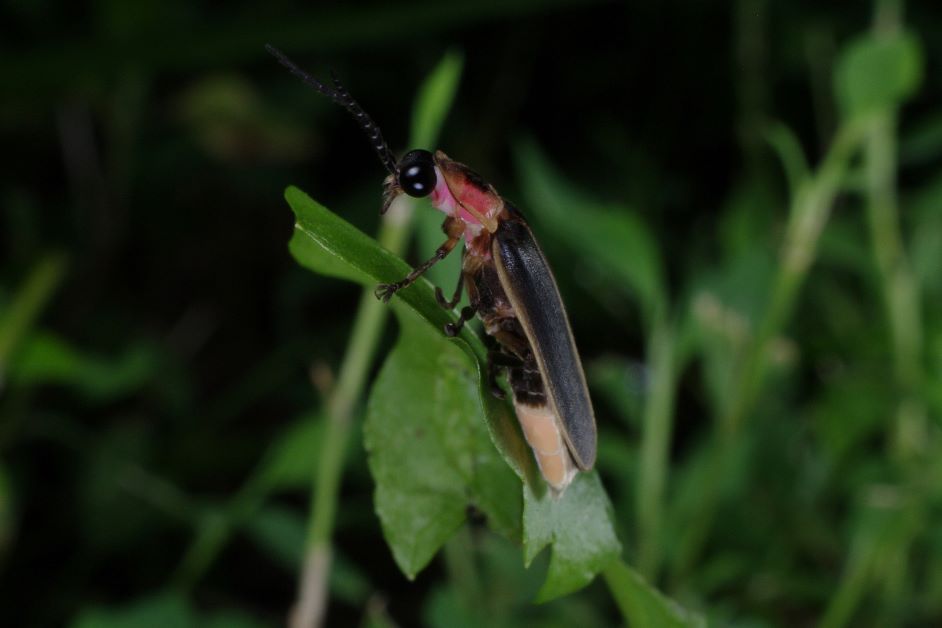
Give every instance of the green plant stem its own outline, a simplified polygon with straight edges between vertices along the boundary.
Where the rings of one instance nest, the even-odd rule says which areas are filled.
[[[905,253],[900,232],[898,203],[896,197],[896,160],[895,113],[883,112],[874,118],[869,127],[866,147],[867,193],[867,211],[873,250],[877,264],[881,288],[892,339],[894,372],[901,398],[897,413],[895,441],[896,453],[901,462],[925,447],[927,430],[925,405],[919,397],[923,377],[921,363],[922,326],[919,308],[918,285]]]
[[[773,283],[768,305],[745,351],[732,383],[728,402],[721,411],[707,469],[707,474],[697,511],[678,552],[673,572],[675,581],[684,577],[697,559],[710,531],[720,496],[720,486],[725,474],[726,464],[737,445],[744,421],[758,399],[767,372],[769,348],[772,340],[781,333],[794,307],[799,290],[815,257],[820,236],[851,160],[861,143],[865,126],[863,120],[853,120],[841,125],[824,159],[813,175],[800,187],[791,204],[780,261]]]
[[[361,295],[349,341],[336,383],[325,403],[325,432],[313,477],[304,557],[297,603],[291,619],[292,626],[315,626],[322,623],[326,606],[326,590],[331,561],[330,550],[345,455],[349,445],[357,402],[362,398],[368,376],[388,314],[388,308],[376,300],[368,288]],[[199,518],[195,537],[178,568],[173,582],[178,588],[189,589],[196,583],[224,546],[231,535],[264,501],[271,489],[262,465],[225,508],[210,509]],[[460,53],[450,51],[421,86],[416,108],[410,145],[432,147],[453,100],[462,66]],[[410,197],[400,197],[383,218],[377,238],[382,246],[400,256],[410,240],[415,203]]]
[[[816,256],[818,243],[850,161],[861,144],[863,125],[857,121],[850,121],[840,128],[826,156],[815,174],[798,192],[791,205],[780,262],[774,281],[769,304],[751,341],[733,386],[731,401],[721,421],[722,428],[733,433],[738,432],[745,417],[754,404],[763,384],[768,364],[768,352],[771,341],[782,332],[792,312],[800,288]]]
[[[867,212],[872,247],[878,270],[881,290],[892,338],[894,373],[900,396],[895,423],[894,446],[898,461],[905,464],[926,447],[928,430],[926,406],[920,395],[923,379],[921,348],[923,337],[918,284],[906,254],[901,233],[896,178],[897,166],[896,111],[882,111],[875,115],[868,124],[865,153]],[[874,31],[877,37],[898,34],[902,7],[898,0],[884,0],[877,3]]]
[[[375,357],[380,337],[389,313],[388,307],[376,299],[371,288],[367,288],[362,293],[346,351],[336,384],[326,403],[326,431],[312,482],[312,490],[306,544],[306,554],[298,598],[292,619],[292,626],[318,626],[322,624],[326,607],[326,594],[330,564],[330,549],[345,453],[349,447],[354,412],[357,402],[363,395],[370,367]],[[408,240],[414,203],[404,198],[385,215],[378,237],[379,242],[392,253],[401,254]]]
[[[326,609],[326,595],[330,561],[330,548],[345,453],[348,449],[355,406],[363,394],[370,366],[373,361],[389,310],[373,296],[372,289],[366,289],[362,294],[348,345],[336,385],[326,404],[326,433],[312,485],[311,506],[305,556],[296,605],[291,620],[292,627],[303,628],[318,626],[323,622]],[[455,95],[463,60],[457,52],[450,52],[422,85],[413,118],[411,145],[432,147]],[[401,196],[385,214],[377,238],[381,245],[394,254],[402,255],[411,237],[415,203],[410,197]]]
[[[349,342],[337,381],[326,403],[327,420],[324,438],[312,481],[311,503],[306,540],[308,560],[319,569],[329,569],[329,549],[335,517],[337,499],[345,453],[348,449],[353,416],[357,400],[362,396],[368,372],[374,358],[389,310],[367,288],[361,296]],[[256,474],[249,479],[227,507],[209,510],[198,518],[196,536],[183,556],[172,580],[175,589],[189,591],[199,580],[225,545],[233,532],[263,503],[270,489],[265,478]],[[383,221],[378,238],[389,251],[400,253],[407,244],[414,201],[402,199]]]
[[[918,284],[907,257],[901,233],[897,192],[897,157],[896,110],[884,110],[874,115],[867,125],[864,163],[867,177],[865,188],[867,216],[873,253],[878,272],[882,297],[891,335],[894,376],[899,396],[892,424],[891,442],[896,461],[917,509],[923,509],[924,460],[930,444],[927,408],[921,392],[924,375],[922,367],[922,325]],[[827,608],[821,625],[829,628],[838,628],[848,624],[869,589],[876,588],[883,592],[885,612],[890,613],[899,604],[901,583],[910,571],[909,560],[912,545],[922,527],[922,517],[912,517],[913,525],[905,534],[893,535],[891,539],[872,541],[852,551],[835,594]],[[902,3],[897,0],[877,1],[873,31],[877,37],[897,34],[901,23]],[[880,561],[875,548],[879,548],[894,559]],[[895,516],[894,520],[903,520],[905,512]]]
[[[662,554],[662,541],[661,537],[664,494],[668,471],[670,442],[673,423],[673,407],[676,384],[675,351],[675,332],[671,323],[662,317],[657,317],[654,323],[647,350],[650,368],[651,392],[644,409],[642,441],[640,447],[640,464],[637,499],[639,569],[644,576],[653,582],[656,578]]]

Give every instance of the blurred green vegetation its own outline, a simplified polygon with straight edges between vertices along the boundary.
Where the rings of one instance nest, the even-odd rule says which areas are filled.
[[[292,609],[312,547],[326,550],[327,625],[616,625],[626,617],[654,626],[697,619],[730,626],[888,626],[942,624],[942,106],[942,11],[931,2],[651,3],[544,1],[196,5],[171,2],[4,3],[0,129],[7,158],[0,194],[0,624],[22,626],[281,625]],[[518,482],[485,435],[483,416],[454,424],[435,479],[458,478],[467,491],[452,493],[437,544],[404,560],[390,500],[401,487],[423,493],[380,450],[395,445],[395,424],[448,409],[461,416],[473,405],[450,395],[411,400],[425,350],[456,366],[437,385],[467,393],[473,366],[427,331],[385,321],[403,305],[383,306],[351,284],[308,272],[287,251],[294,217],[282,198],[291,183],[414,264],[440,244],[439,214],[415,203],[415,229],[377,224],[383,170],[347,113],[298,83],[263,51],[269,41],[321,77],[332,68],[381,127],[394,150],[435,146],[480,172],[525,212],[554,266],[582,354],[600,423],[599,475],[609,497],[622,557],[585,589],[539,605],[531,603],[560,572],[544,550],[526,570],[540,531],[521,528]],[[500,444],[514,441],[494,405],[486,423]],[[457,259],[429,276],[449,293]],[[486,464],[469,473],[469,451]],[[325,272],[351,278],[338,262]]]

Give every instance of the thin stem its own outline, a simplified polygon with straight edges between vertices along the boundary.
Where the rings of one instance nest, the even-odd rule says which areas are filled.
[[[737,445],[744,421],[752,410],[762,390],[768,365],[769,348],[773,339],[781,333],[793,310],[801,286],[815,258],[819,240],[850,162],[862,141],[864,124],[853,120],[842,125],[822,163],[810,179],[801,186],[792,201],[779,265],[773,283],[768,305],[756,330],[750,340],[731,386],[728,402],[722,410],[717,425],[716,441],[712,446],[705,481],[696,514],[678,552],[673,572],[674,579],[683,578],[697,558],[708,537],[719,501],[720,486],[731,454]]]
[[[893,452],[905,482],[915,496],[923,495],[920,487],[924,482],[924,457],[930,441],[926,402],[920,394],[924,376],[921,351],[923,331],[918,284],[907,257],[901,232],[897,191],[897,161],[896,108],[880,111],[869,121],[865,145],[866,205],[872,249],[878,272],[882,297],[891,334],[894,376],[899,396],[892,426]],[[894,535],[889,541],[871,540],[866,547],[850,554],[836,594],[826,610],[822,626],[836,628],[848,624],[869,590],[876,588],[883,593],[884,611],[890,617],[900,602],[903,580],[910,571],[909,560],[912,545],[922,524],[920,517],[915,517],[913,527],[905,534]],[[898,0],[877,0],[873,30],[876,37],[897,36],[901,25],[902,3]],[[875,552],[879,548],[893,560],[884,560],[879,569],[865,568],[859,555]],[[877,558],[869,557],[869,563],[874,563]]]
[[[918,284],[906,254],[900,227],[899,206],[896,190],[897,157],[896,110],[886,110],[875,115],[868,125],[865,156],[867,211],[872,247],[878,270],[881,290],[892,339],[894,374],[901,398],[896,412],[894,444],[899,461],[904,464],[925,447],[928,430],[926,406],[919,394],[923,379],[921,346],[923,334]],[[874,30],[878,37],[898,34],[902,8],[899,0],[883,0],[877,3]]]
[[[304,565],[300,581],[298,596],[290,621],[292,628],[308,628],[322,625],[326,610],[327,584],[331,559],[330,549],[345,454],[348,448],[356,403],[363,395],[370,367],[374,359],[389,311],[387,307],[376,299],[371,288],[366,288],[362,293],[348,344],[335,388],[331,392],[326,404],[326,431],[312,482],[312,488]],[[379,242],[393,253],[401,254],[408,240],[414,204],[403,197],[384,217],[378,237]]]
[[[661,537],[664,494],[668,471],[670,442],[673,423],[673,407],[676,384],[674,330],[671,324],[662,318],[657,318],[648,345],[651,391],[644,409],[644,425],[641,446],[637,501],[639,569],[644,576],[652,581],[656,578],[662,554],[662,541]]]
[[[922,325],[919,307],[918,285],[905,253],[899,223],[899,212],[896,194],[896,156],[895,113],[885,112],[874,118],[868,129],[866,153],[867,186],[867,212],[873,250],[880,278],[880,286],[889,324],[892,342],[894,374],[901,397],[896,420],[895,448],[902,462],[924,448],[927,430],[925,405],[918,397],[923,377],[921,362]]]
[[[389,310],[374,298],[372,289],[366,289],[362,295],[336,387],[327,401],[327,430],[313,484],[307,543],[307,554],[300,580],[298,596],[290,621],[291,628],[311,628],[322,625],[326,609],[326,591],[330,565],[330,547],[345,452],[348,448],[355,405],[364,392],[369,368],[373,361]],[[455,53],[449,53],[422,86],[416,107],[417,115],[413,122],[411,145],[431,146],[452,103],[461,69],[461,57]],[[415,202],[401,195],[384,216],[377,239],[388,250],[395,254],[402,254],[411,236]]]
[[[723,427],[733,433],[738,432],[744,418],[754,404],[764,382],[769,347],[772,340],[781,333],[794,308],[799,290],[816,256],[818,243],[850,161],[860,144],[862,137],[862,124],[851,121],[842,126],[824,160],[811,180],[800,188],[792,203],[781,256],[768,305],[749,346],[733,386],[732,399],[721,421]]]

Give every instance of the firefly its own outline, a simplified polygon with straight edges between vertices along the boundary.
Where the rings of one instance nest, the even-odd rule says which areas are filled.
[[[549,264],[523,215],[476,172],[440,151],[412,150],[396,161],[378,126],[333,75],[331,87],[310,75],[272,46],[265,47],[278,61],[309,86],[346,108],[364,131],[388,174],[384,181],[381,215],[401,193],[416,198],[428,198],[433,206],[447,215],[441,227],[447,238],[431,257],[398,282],[378,285],[374,295],[386,303],[399,291],[411,285],[435,264],[446,257],[463,241],[461,272],[453,295],[447,300],[439,287],[434,292],[439,305],[453,311],[467,290],[469,305],[459,311],[457,321],[445,325],[444,333],[453,338],[468,320],[478,316],[492,345],[488,353],[487,375],[490,392],[501,400],[506,396],[497,379],[506,372],[516,414],[542,475],[556,497],[561,495],[579,471],[590,471],[596,458],[597,432],[593,408],[566,311]]]

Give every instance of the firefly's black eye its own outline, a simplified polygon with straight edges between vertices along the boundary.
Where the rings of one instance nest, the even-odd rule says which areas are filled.
[[[437,178],[433,157],[429,151],[419,149],[408,152],[398,163],[398,181],[404,192],[413,197],[424,197],[429,195],[435,187]]]

